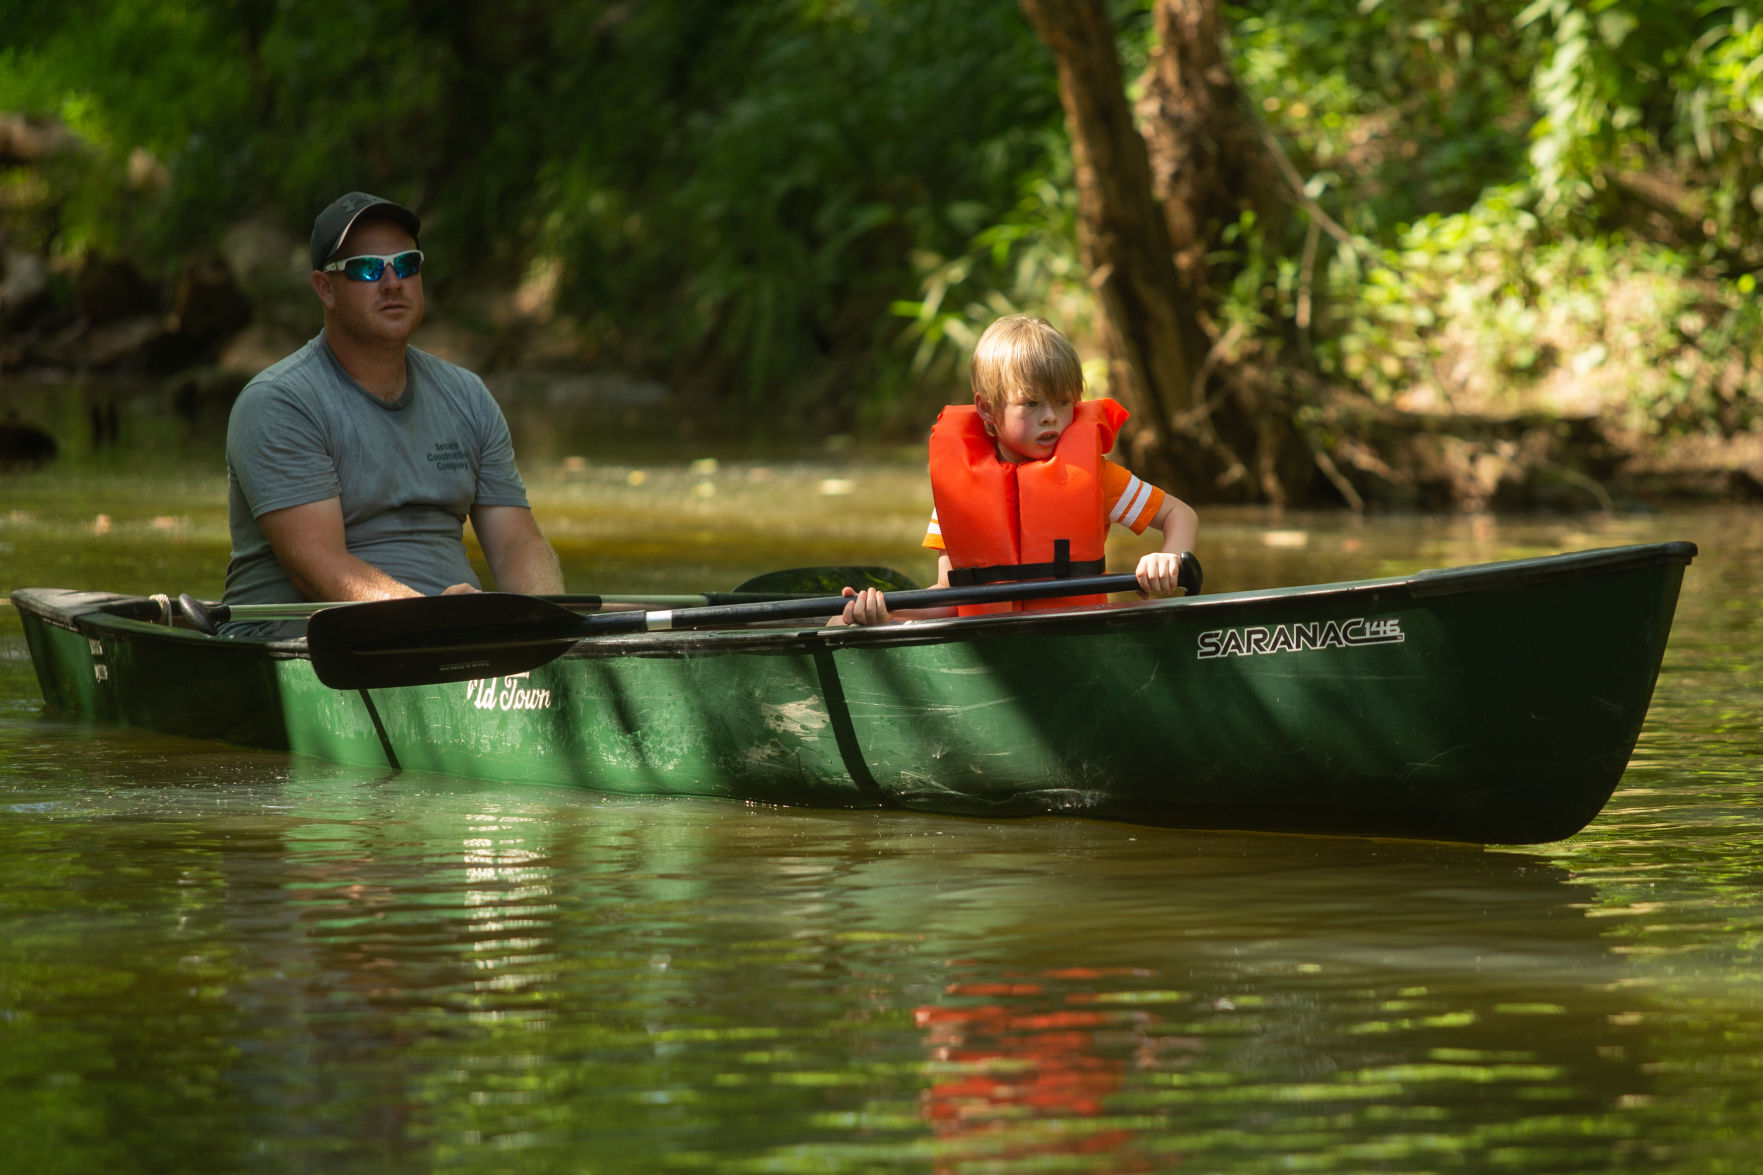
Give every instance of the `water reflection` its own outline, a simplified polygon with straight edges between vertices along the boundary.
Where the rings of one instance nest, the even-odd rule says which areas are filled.
[[[25,1066],[68,1073],[77,1104],[54,1112],[63,1125],[94,1114],[175,1165],[200,1155],[266,1153],[291,1163],[491,1166],[489,1147],[556,1163],[611,1133],[630,1148],[613,1168],[807,1155],[818,1169],[1041,1169],[1057,1155],[1074,1170],[1153,1170],[1201,1153],[1210,1169],[1252,1169],[1301,1151],[1316,1170],[1361,1170],[1372,1139],[1385,1157],[1426,1154],[1449,1119],[1453,1141],[1536,1149],[1538,1171],[1568,1155],[1603,1153],[1583,1132],[1649,1089],[1636,1046],[1648,1016],[1587,909],[1596,895],[1545,858],[1447,847],[1190,834],[1051,820],[1001,824],[900,814],[791,812],[701,801],[626,801],[367,773],[296,759],[242,782],[223,764],[184,761],[179,776],[89,795],[0,867],[5,893],[63,895],[6,949],[41,961],[13,990],[13,1007],[36,1021],[80,1026],[74,1035],[33,1035]],[[172,758],[195,747],[143,738],[137,747]],[[108,1076],[120,1056],[131,1058],[126,1082]]]
[[[435,1170],[1021,1171],[1744,1170],[1763,1124],[1755,1058],[1763,1048],[1763,906],[1758,821],[1763,516],[1732,509],[1659,517],[1374,520],[1208,512],[1207,581],[1218,589],[1371,577],[1481,559],[1667,538],[1700,542],[1636,762],[1607,810],[1575,839],[1526,852],[1315,838],[1198,834],[1072,821],[993,822],[890,813],[785,811],[710,801],[636,801],[382,773],[43,717],[14,616],[0,615],[0,1146],[19,1169],[424,1171]],[[644,485],[611,455],[582,467],[533,470],[534,498],[557,519],[572,582],[627,591],[720,588],[774,567],[826,562],[888,562],[923,578],[921,475],[914,462],[647,466]],[[0,513],[0,571],[20,582],[156,591],[219,586],[225,511],[213,468],[143,474],[115,450],[77,474],[8,480]],[[685,537],[657,542],[656,498],[687,502]],[[844,479],[871,492],[823,511],[822,484]]]
[[[1144,1171],[1158,1168],[1130,1123],[1109,1119],[1107,1107],[1124,1086],[1129,1062],[1150,1069],[1152,1051],[1173,1045],[1198,1047],[1198,1039],[1156,1039],[1144,1031],[1152,1016],[1140,1009],[1097,1009],[1094,993],[1067,992],[1060,1007],[1047,1008],[1048,986],[1079,980],[1108,982],[1108,972],[1081,968],[1013,978],[1005,983],[954,983],[944,991],[944,1001],[915,1009],[915,1021],[925,1032],[931,1086],[923,1093],[923,1109],[938,1141],[936,1171],[955,1171],[965,1159],[983,1156],[991,1161],[1037,1159],[1042,1166],[1050,1155],[1107,1156],[1107,1171]],[[1119,1054],[1124,1044],[1133,1053],[1133,1063]]]

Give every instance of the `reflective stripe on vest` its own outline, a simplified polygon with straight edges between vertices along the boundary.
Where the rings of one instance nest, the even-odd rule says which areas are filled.
[[[1074,576],[1102,571],[1107,530],[1101,481],[1102,463],[1128,413],[1111,398],[1081,402],[1051,457],[1015,463],[1002,460],[975,407],[965,405],[945,407],[931,433],[930,472],[937,517],[952,568],[971,571],[979,582],[1055,577],[1057,564]],[[1106,601],[1103,595],[961,607],[961,614],[1063,608]]]

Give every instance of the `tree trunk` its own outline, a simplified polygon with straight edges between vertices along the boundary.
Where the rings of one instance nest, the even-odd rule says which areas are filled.
[[[1145,143],[1134,124],[1105,0],[1021,0],[1021,7],[1038,34],[1055,53],[1062,100],[1072,140],[1079,200],[1079,249],[1110,334],[1110,388],[1158,433],[1173,420],[1190,414],[1198,399],[1195,376],[1210,345],[1199,325],[1197,300],[1177,272],[1167,222],[1153,192]]]
[[[1206,258],[1217,228],[1233,223],[1251,206],[1263,222],[1277,217],[1286,205],[1271,197],[1280,184],[1235,78],[1223,54],[1216,0],[1158,0],[1153,15],[1156,38],[1141,84],[1137,116],[1147,144],[1153,192],[1165,208],[1178,270],[1193,288],[1204,291],[1208,283]]]
[[[1147,111],[1157,128],[1149,151],[1128,104],[1107,0],[1018,0],[1035,32],[1055,54],[1062,100],[1072,141],[1079,198],[1079,247],[1107,325],[1111,388],[1137,416],[1132,462],[1168,489],[1197,501],[1287,501],[1289,480],[1314,474],[1307,460],[1301,473],[1293,469],[1295,431],[1283,397],[1263,375],[1231,372],[1207,328],[1205,255],[1217,226],[1235,221],[1236,192],[1227,177],[1249,174],[1252,154],[1239,133],[1218,139],[1214,127],[1244,127],[1235,85],[1217,44],[1216,0],[1159,0],[1156,20],[1165,41],[1147,77]]]

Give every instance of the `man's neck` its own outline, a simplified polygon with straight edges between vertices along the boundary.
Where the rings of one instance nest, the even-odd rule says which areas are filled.
[[[402,395],[407,385],[406,345],[402,343],[368,344],[349,339],[326,328],[326,343],[343,368],[365,391],[387,402],[395,401]]]

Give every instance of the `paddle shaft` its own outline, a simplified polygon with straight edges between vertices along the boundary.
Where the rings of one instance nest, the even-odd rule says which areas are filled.
[[[593,627],[583,635],[710,628],[771,620],[826,618],[842,613],[848,598],[844,596],[634,612],[580,618]],[[1131,573],[1079,578],[886,592],[884,598],[889,610],[901,610],[1137,591],[1137,580]]]
[[[574,611],[593,612],[608,608],[633,609],[681,608],[774,599],[770,594],[731,592],[727,593],[694,593],[611,595],[549,595],[537,597]],[[202,605],[215,624],[247,619],[262,620],[306,618],[326,609],[351,606],[362,601],[301,602],[227,605],[203,600]]]
[[[823,618],[843,613],[848,597],[841,596],[613,614],[570,618],[580,624],[583,635],[710,628],[771,620]],[[1124,574],[986,584],[963,587],[943,587],[886,592],[883,599],[890,611],[1103,594],[1139,590],[1135,574]],[[1200,564],[1190,551],[1181,553],[1179,582],[1188,595],[1198,594],[1203,583]]]
[[[547,663],[584,638],[656,631],[709,629],[757,623],[825,618],[841,613],[849,600],[844,595],[687,608],[580,615],[540,597],[497,593],[467,593],[355,604],[319,612],[308,621],[308,649],[316,675],[332,688],[359,689],[431,684],[521,673]],[[1087,577],[886,592],[888,608],[900,610],[1104,594],[1138,589],[1135,575],[1122,574]],[[1180,583],[1192,595],[1201,587],[1198,559],[1184,551]]]
[[[669,609],[578,615],[557,609],[534,614],[540,598],[478,593],[480,616],[467,621],[456,602],[446,622],[392,624],[394,604],[407,617],[416,621],[414,606],[436,600],[470,601],[474,596],[434,597],[356,605],[315,615],[309,625],[309,644],[315,655],[337,653],[360,657],[455,653],[554,644],[599,636],[677,630],[699,630],[775,621],[827,618],[842,613],[848,598],[841,596]],[[886,592],[887,607],[900,610],[1137,591],[1137,580],[1131,573],[1092,577]],[[364,625],[370,609],[378,610],[382,624]],[[519,615],[502,610],[516,601],[523,605]],[[347,623],[351,631],[339,637],[338,626]]]
[[[889,590],[916,588],[914,582],[896,569],[878,566],[811,566],[770,571],[751,578],[727,592],[661,594],[575,595],[565,594],[534,597],[577,611],[679,608],[823,596],[847,583],[861,583]],[[203,601],[185,592],[178,597],[178,605],[191,625],[209,633],[232,620],[306,619],[317,612],[362,601],[262,603],[229,605],[215,601]]]

